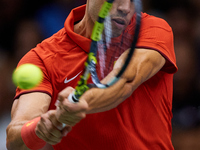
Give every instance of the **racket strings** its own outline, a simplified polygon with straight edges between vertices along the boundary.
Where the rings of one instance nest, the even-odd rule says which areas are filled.
[[[105,18],[104,24],[104,28],[103,32],[101,36],[101,40],[97,42],[97,57],[98,63],[96,67],[97,71],[98,77],[100,80],[107,76],[113,69],[115,63],[122,53],[131,47],[134,35],[136,23],[136,15],[135,13],[129,25],[128,26],[122,33],[119,37],[116,37],[112,38],[112,34],[113,34],[112,28],[111,19],[109,15]]]
[[[130,48],[132,40],[132,36],[133,37],[130,33],[131,32],[124,31],[121,36],[110,40],[110,43],[108,44],[105,40],[100,40],[98,43],[98,50],[97,57],[98,61],[97,68],[97,73],[99,77],[100,80],[104,78],[106,76],[111,72],[113,68],[115,63],[122,53],[129,48]],[[108,46],[109,44],[109,47]]]

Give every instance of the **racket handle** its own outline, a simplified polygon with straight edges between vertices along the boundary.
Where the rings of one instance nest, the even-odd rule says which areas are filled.
[[[79,101],[77,100],[76,100],[75,96],[72,92],[68,97],[69,102],[73,103],[77,103]],[[66,127],[66,124],[64,123],[62,123],[62,128]]]
[[[79,101],[73,93],[72,93],[68,96],[68,100],[72,103],[77,103]]]
[[[62,128],[63,130],[66,126],[66,124],[64,123],[62,123]]]
[[[75,96],[72,92],[68,97],[68,99],[71,103],[75,103],[79,101],[77,100],[76,100]],[[57,110],[58,108],[59,110],[59,105],[60,101],[57,100],[55,104]],[[62,129],[66,127],[66,124],[64,123],[62,123]]]

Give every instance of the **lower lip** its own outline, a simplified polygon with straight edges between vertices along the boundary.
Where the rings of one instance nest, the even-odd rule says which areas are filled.
[[[125,25],[117,23],[116,21],[113,21],[115,25],[118,29],[124,29]]]

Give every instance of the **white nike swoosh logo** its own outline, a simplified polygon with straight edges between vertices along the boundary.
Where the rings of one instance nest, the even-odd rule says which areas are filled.
[[[81,70],[78,74],[70,79],[67,79],[67,77],[64,81],[65,84],[68,83],[73,80],[79,75],[81,74],[79,73],[83,72]]]

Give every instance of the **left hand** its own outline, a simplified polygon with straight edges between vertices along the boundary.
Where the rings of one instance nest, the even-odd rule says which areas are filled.
[[[71,87],[67,87],[59,93],[58,97],[57,106],[57,112],[56,116],[59,122],[66,124],[68,126],[73,126],[79,122],[81,120],[86,117],[86,112],[88,108],[88,106],[87,102],[83,99],[76,103],[71,103],[68,99],[69,94],[73,92],[75,90]]]

